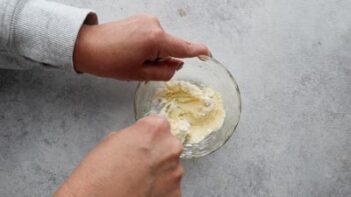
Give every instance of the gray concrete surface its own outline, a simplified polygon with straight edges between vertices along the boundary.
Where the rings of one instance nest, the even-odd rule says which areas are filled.
[[[64,0],[68,4],[93,8],[99,13],[100,21],[105,22],[142,12],[151,13],[159,17],[165,29],[174,34],[188,39],[207,43],[216,58],[223,62],[236,77],[242,92],[243,112],[238,129],[227,144],[217,152],[202,159],[183,161],[186,173],[182,183],[183,197],[279,196],[313,197],[336,196],[351,196],[351,1],[347,0],[235,0],[231,1],[209,0],[179,1],[91,0]],[[132,103],[135,83],[122,82],[83,75],[79,76],[58,71],[34,69],[29,71],[0,71],[0,197],[31,196],[49,196],[70,172],[88,150],[110,131],[125,127],[133,122]]]

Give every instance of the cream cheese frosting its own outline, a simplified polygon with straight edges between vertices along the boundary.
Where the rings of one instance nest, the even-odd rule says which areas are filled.
[[[225,117],[225,111],[224,109],[221,95],[210,87],[203,87],[187,81],[170,81],[165,83],[166,84],[157,90],[153,101],[157,104],[159,113],[167,118],[170,123],[172,134],[176,136],[181,142],[192,143],[197,143],[204,139],[208,134],[221,128]]]

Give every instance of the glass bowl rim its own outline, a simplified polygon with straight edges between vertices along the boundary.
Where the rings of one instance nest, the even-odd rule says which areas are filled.
[[[214,58],[213,57],[205,56],[199,56],[198,58],[200,61],[211,60],[221,67],[228,75],[231,80],[232,84],[234,86],[238,96],[238,100],[239,110],[238,120],[234,127],[226,139],[216,148],[205,154],[188,157],[182,157],[180,158],[187,159],[194,159],[203,157],[211,154],[217,151],[218,150],[227,143],[234,133],[240,121],[242,110],[242,102],[240,90],[238,84],[235,79],[234,77],[228,69],[221,63]],[[142,87],[140,86],[149,82],[147,81],[139,81],[135,90],[134,97],[133,106],[134,114],[134,118],[137,122],[137,111],[136,106],[137,100],[136,102],[137,94],[138,90]],[[156,82],[167,82],[165,81],[153,81]]]

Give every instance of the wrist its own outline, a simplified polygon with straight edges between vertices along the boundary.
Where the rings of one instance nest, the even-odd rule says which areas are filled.
[[[85,61],[91,56],[89,53],[89,44],[91,41],[92,36],[89,36],[92,34],[92,30],[94,26],[90,25],[87,25],[83,24],[78,34],[75,45],[73,55],[73,62],[74,68],[77,73],[81,73],[85,72],[85,70],[84,66],[86,65]]]

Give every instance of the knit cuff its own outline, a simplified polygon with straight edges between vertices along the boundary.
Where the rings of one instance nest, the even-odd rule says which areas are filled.
[[[97,16],[93,11],[69,6],[53,2],[41,0],[33,0],[26,2],[16,16],[16,22],[14,25],[14,45],[17,52],[21,55],[29,59],[45,64],[51,65],[58,68],[68,69],[74,72],[73,61],[73,55],[75,43],[80,29],[83,23],[92,24],[97,24]]]

